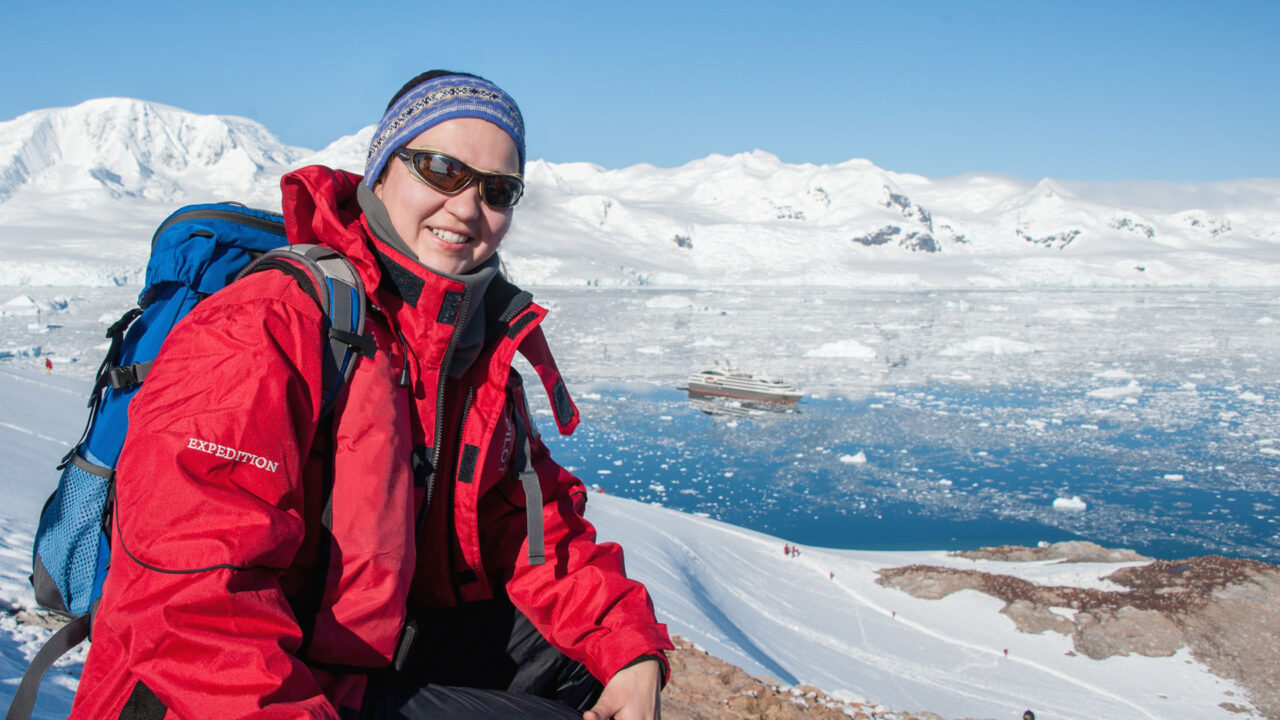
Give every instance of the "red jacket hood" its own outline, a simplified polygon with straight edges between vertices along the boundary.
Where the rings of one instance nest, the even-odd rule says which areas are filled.
[[[403,255],[393,248],[375,239],[364,221],[362,210],[357,200],[357,190],[362,176],[313,164],[287,174],[281,179],[283,213],[290,244],[319,244],[338,250],[355,265],[369,288],[377,288],[381,271],[369,242],[379,243],[379,252],[395,257]],[[418,264],[405,257],[404,264],[409,267]]]

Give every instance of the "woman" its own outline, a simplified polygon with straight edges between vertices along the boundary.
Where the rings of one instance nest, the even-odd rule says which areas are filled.
[[[581,482],[551,460],[530,418],[522,380],[509,365],[518,351],[537,369],[561,432],[570,432],[578,418],[538,326],[546,312],[499,274],[497,253],[523,189],[524,126],[515,100],[486,79],[436,70],[413,79],[394,97],[373,137],[364,177],[313,165],[282,178],[284,218],[290,242],[322,244],[343,253],[362,276],[371,309],[368,329],[377,350],[361,359],[331,414],[321,415],[322,314],[298,283],[283,273],[253,273],[202,302],[167,339],[130,411],[130,430],[119,462],[113,556],[72,718],[184,718],[584,717],[590,720],[656,718],[670,641],[642,586],[625,577],[620,547],[599,543],[582,515],[586,494]],[[198,449],[215,445],[239,451],[213,454]],[[266,458],[269,462],[237,463],[240,456]]]

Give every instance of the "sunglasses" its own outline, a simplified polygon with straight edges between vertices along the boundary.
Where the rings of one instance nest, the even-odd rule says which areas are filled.
[[[514,208],[524,192],[524,179],[518,174],[497,173],[479,169],[437,150],[405,147],[400,147],[393,153],[403,161],[410,173],[420,181],[440,192],[449,195],[455,195],[471,185],[473,181],[479,184],[480,196],[485,204],[497,209]]]

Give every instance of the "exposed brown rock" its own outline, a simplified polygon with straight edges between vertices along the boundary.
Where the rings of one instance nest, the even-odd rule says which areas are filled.
[[[985,547],[975,550],[950,553],[954,556],[975,559],[1010,561],[1035,561],[1056,559],[1071,562],[1111,562],[1148,561],[1152,560],[1131,550],[1106,548],[1094,543],[1085,541],[1065,541],[1036,547],[1010,546]]]
[[[708,654],[681,638],[675,637],[676,650],[668,655],[672,668],[672,679],[662,695],[662,715],[668,720],[846,720],[943,720],[941,716],[930,713],[891,712],[877,705],[840,701],[811,686],[781,687],[763,679],[753,678],[739,668]]]
[[[1048,631],[1053,631],[1063,635],[1070,635],[1075,629],[1075,623],[1065,617],[1051,611],[1046,607],[1027,600],[1017,599],[1007,604],[1001,611],[1012,619],[1019,628],[1025,632],[1037,634]]]
[[[1280,663],[1276,663],[1276,649],[1280,647],[1280,567],[1258,561],[1206,556],[1174,561],[1156,561],[1115,571],[1106,579],[1129,589],[1122,591],[1040,586],[1021,579],[972,570],[917,565],[880,571],[879,583],[925,599],[937,599],[961,589],[974,589],[1005,601],[1003,611],[1023,632],[1038,633],[1050,631],[1072,636],[1075,650],[1095,659],[1134,653],[1153,657],[1171,655],[1184,646],[1216,674],[1234,680],[1246,689],[1257,710],[1272,718],[1280,718]],[[1128,551],[1113,551],[1088,543],[1059,543],[1054,546],[1035,548],[990,548],[959,555],[1002,560],[1043,560],[1053,557],[1069,562],[1100,561],[1133,561]],[[1053,607],[1076,609],[1074,621],[1049,610]]]
[[[1175,622],[1156,610],[1140,610],[1129,606],[1092,612],[1085,611],[1076,614],[1075,631],[1072,635],[1074,647],[1089,657],[1098,660],[1113,656],[1134,653],[1150,657],[1171,656],[1186,644],[1186,639]]]

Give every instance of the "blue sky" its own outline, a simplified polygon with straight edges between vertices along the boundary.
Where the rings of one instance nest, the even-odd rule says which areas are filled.
[[[962,1],[625,2],[489,1],[475,2],[185,2],[46,2],[0,3],[0,119],[102,96],[137,97],[200,112],[246,116],[258,120],[285,142],[315,149],[377,121],[389,97],[406,80],[425,68],[444,67],[483,74],[511,92],[522,105],[529,129],[529,156],[558,162],[588,161],[615,168],[643,162],[672,167],[707,155],[764,149],[789,162],[833,163],[864,157],[887,169],[936,176],[978,171],[1063,179],[1204,181],[1280,175],[1280,2]]]

